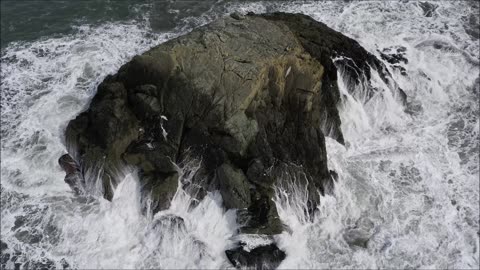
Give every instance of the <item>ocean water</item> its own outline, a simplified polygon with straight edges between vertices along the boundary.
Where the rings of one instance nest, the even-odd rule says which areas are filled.
[[[191,198],[182,189],[178,190],[169,209],[152,216],[141,213],[139,188],[135,172],[125,171],[111,203],[93,194],[87,198],[77,198],[63,181],[64,175],[57,163],[58,157],[66,151],[63,135],[66,123],[87,107],[99,83],[135,55],[191,29],[234,11],[259,13],[277,11],[296,12],[306,14],[355,39],[370,52],[380,57],[380,52],[402,51],[408,62],[395,67],[387,63],[396,81],[408,96],[405,109],[396,102],[390,86],[384,85],[374,73],[372,84],[379,92],[367,102],[361,95],[350,96],[346,91],[348,79],[339,70],[340,90],[345,94],[339,107],[346,143],[345,147],[327,137],[329,167],[339,174],[334,194],[322,197],[317,216],[312,220],[304,216],[305,196],[301,186],[277,187],[275,200],[281,219],[290,228],[274,239],[287,256],[279,268],[346,268],[350,269],[383,268],[476,269],[480,268],[479,187],[479,142],[480,48],[478,36],[479,3],[464,1],[431,1],[437,8],[426,17],[419,2],[411,1],[264,1],[260,2],[196,1],[1,1],[1,211],[2,267],[6,269],[39,267],[63,269],[202,268],[232,268],[223,252],[238,239],[234,212],[221,208],[221,195],[212,192],[193,209],[189,208]],[[178,166],[186,182],[199,164],[194,161]],[[272,240],[266,238],[249,236],[245,240],[252,247]],[[358,93],[367,91],[359,86]]]

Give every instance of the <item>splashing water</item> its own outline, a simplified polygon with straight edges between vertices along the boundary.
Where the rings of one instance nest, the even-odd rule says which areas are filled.
[[[341,19],[333,21],[331,10],[319,8],[312,4],[285,9],[289,11],[301,11],[317,19],[329,22],[331,26],[358,39],[371,53],[390,46],[402,46],[406,48],[408,63],[404,66],[408,72],[407,78],[392,70],[395,79],[409,96],[406,112],[395,102],[391,91],[374,75],[371,84],[384,91],[366,102],[354,98],[346,92],[345,78],[339,85],[344,98],[341,113],[342,127],[347,143],[345,148],[332,140],[327,139],[328,166],[338,172],[339,177],[334,194],[322,198],[319,214],[313,222],[304,222],[305,217],[298,217],[298,202],[304,200],[303,194],[293,193],[296,198],[277,197],[277,204],[282,220],[292,227],[292,233],[284,233],[278,238],[288,255],[281,268],[456,268],[479,268],[479,178],[478,139],[479,65],[464,54],[479,56],[478,40],[471,40],[459,24],[459,16],[469,8],[466,3],[441,2],[435,19],[421,16],[414,3],[404,4],[389,1],[380,5],[364,2],[353,3],[347,7],[336,6]],[[462,52],[440,50],[434,47],[419,47],[415,45],[425,40],[437,39],[441,32],[443,39],[463,48]]]
[[[390,86],[385,85],[376,73],[372,74],[371,86],[380,90],[369,100],[347,93],[348,80],[339,72],[342,101],[340,109],[345,146],[327,138],[329,167],[339,174],[334,193],[323,197],[313,220],[307,215],[305,189],[297,186],[277,187],[275,200],[281,220],[290,228],[274,239],[288,255],[279,268],[479,268],[479,110],[479,43],[465,29],[465,14],[479,13],[469,2],[434,2],[438,6],[432,17],[425,17],[417,2],[354,2],[326,1],[322,2],[290,2],[226,3],[224,12],[268,12],[277,10],[304,13],[357,40],[369,51],[381,58],[380,52],[389,48],[404,48],[406,77],[393,66],[386,63],[395,80],[408,96],[406,108],[397,103]],[[98,197],[76,198],[62,181],[64,174],[57,165],[57,158],[65,152],[63,131],[69,120],[85,109],[97,86],[107,74],[114,72],[132,56],[188,30],[188,27],[172,33],[152,33],[148,25],[131,22],[78,27],[75,34],[23,43],[12,43],[2,52],[1,185],[1,238],[8,246],[9,257],[5,266],[9,269],[20,263],[25,267],[120,268],[230,268],[224,252],[234,241],[233,236],[238,227],[234,212],[221,208],[221,195],[211,192],[193,208],[191,197],[179,187],[169,209],[151,216],[141,213],[139,186],[134,171],[125,171],[111,203]],[[188,24],[201,25],[224,13],[215,13],[184,20]],[[179,169],[183,174],[182,181],[188,181],[192,167]],[[252,247],[266,240],[261,238],[248,238]],[[364,86],[358,86],[357,93],[368,91]]]

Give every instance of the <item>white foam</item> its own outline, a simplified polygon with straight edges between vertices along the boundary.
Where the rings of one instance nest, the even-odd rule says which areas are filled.
[[[137,180],[134,173],[129,173],[120,183],[111,202],[100,200],[100,208],[87,214],[77,213],[67,217],[64,221],[66,225],[62,228],[63,233],[61,244],[54,248],[54,252],[65,257],[76,266],[91,269],[108,268],[121,269],[144,268],[221,268],[226,262],[224,251],[229,240],[236,228],[234,211],[227,212],[221,207],[222,201],[219,193],[211,193],[194,208],[190,206],[192,198],[179,187],[170,208],[159,212],[153,217],[142,214],[140,202],[141,196]]]

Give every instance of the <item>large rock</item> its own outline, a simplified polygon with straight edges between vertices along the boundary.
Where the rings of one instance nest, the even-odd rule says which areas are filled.
[[[115,74],[105,78],[87,110],[69,123],[66,132],[67,145],[72,145],[71,154],[84,171],[96,171],[101,176],[105,197],[110,200],[116,185],[116,177],[120,168],[127,165],[138,168],[143,191],[151,196],[156,203],[154,211],[168,208],[170,200],[177,189],[179,173],[175,164],[193,156],[202,160],[202,165],[194,177],[204,190],[220,190],[226,208],[239,208],[239,223],[244,224],[243,233],[278,234],[283,230],[273,199],[275,184],[295,181],[308,187],[308,211],[313,213],[320,198],[334,184],[327,166],[325,134],[343,143],[337,106],[341,100],[337,84],[337,65],[352,79],[350,85],[362,84],[370,78],[373,67],[387,83],[392,83],[391,77],[383,64],[353,40],[304,15],[278,13],[261,15],[250,14],[246,16],[236,14],[198,28],[188,34],[166,42],[134,58]],[[66,166],[67,173],[78,170]]]

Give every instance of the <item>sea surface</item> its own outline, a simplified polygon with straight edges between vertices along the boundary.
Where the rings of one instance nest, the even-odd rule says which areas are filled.
[[[191,198],[182,189],[178,190],[169,209],[152,216],[141,213],[138,179],[134,173],[128,173],[117,188],[112,203],[94,194],[87,198],[75,197],[63,180],[64,174],[56,160],[66,152],[64,131],[68,121],[86,109],[100,82],[137,54],[231,12],[264,12],[282,11],[306,14],[355,39],[374,55],[400,53],[408,60],[394,65],[386,63],[398,84],[408,95],[406,108],[401,106],[393,98],[391,89],[374,74],[372,84],[378,91],[372,99],[365,101],[361,95],[350,96],[346,90],[348,80],[339,69],[340,89],[344,95],[339,106],[346,146],[327,138],[329,167],[339,174],[334,194],[320,198],[319,213],[313,221],[304,215],[305,193],[301,187],[277,187],[275,200],[281,219],[289,229],[274,238],[287,255],[280,268],[309,268],[362,269],[381,268],[476,269],[480,268],[479,187],[479,121],[480,84],[479,3],[474,1],[427,1],[433,6],[429,12],[420,1],[170,1],[97,0],[43,1],[1,0],[1,229],[1,267],[7,269],[55,268],[62,269],[202,268],[207,269],[231,267],[223,251],[236,241],[235,213],[222,208],[219,192],[211,192],[193,209],[189,208]],[[183,227],[174,222],[154,223],[165,216],[180,216],[185,222]],[[247,241],[252,247],[269,241],[261,237],[248,237]],[[184,178],[189,177],[196,164],[183,164]],[[359,85],[358,94],[367,91]]]

